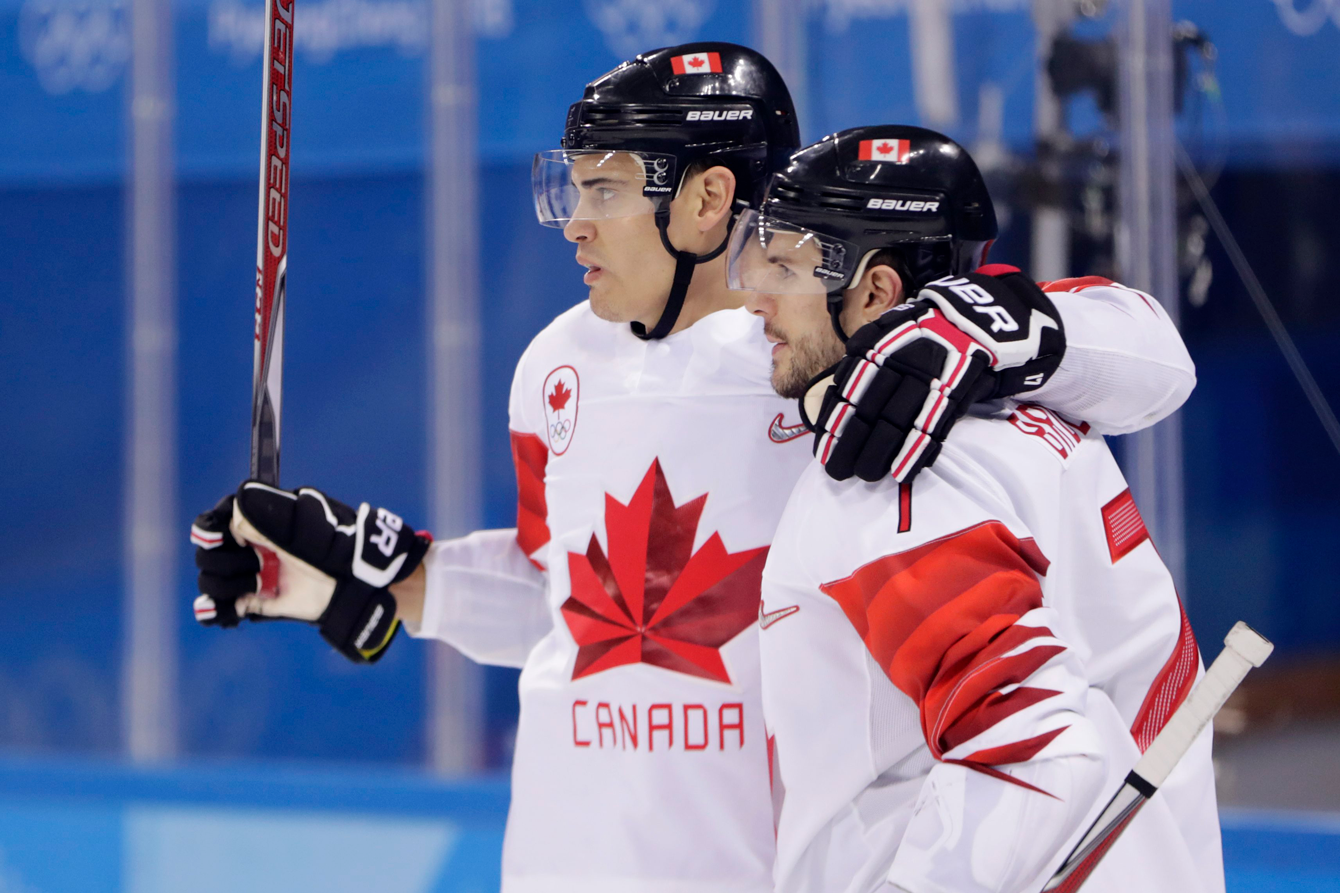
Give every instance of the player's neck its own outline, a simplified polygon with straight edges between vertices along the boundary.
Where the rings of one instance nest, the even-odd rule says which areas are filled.
[[[721,310],[743,307],[743,293],[730,290],[726,282],[726,255],[724,254],[696,268],[681,311],[671,334],[683,331],[708,315]]]

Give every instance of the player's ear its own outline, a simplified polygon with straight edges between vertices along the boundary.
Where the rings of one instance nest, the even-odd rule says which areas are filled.
[[[847,331],[853,331],[860,326],[879,318],[888,310],[901,303],[905,297],[902,280],[893,267],[883,264],[869,266],[857,284],[847,292],[844,317],[851,317],[843,323]],[[847,328],[848,321],[853,324],[854,328]]]
[[[707,232],[720,224],[731,213],[736,184],[735,175],[728,168],[721,166],[714,166],[696,176],[692,184],[696,201],[694,209],[699,232]]]
[[[867,271],[870,281],[870,302],[875,318],[902,302],[906,297],[901,277],[892,266],[880,264]]]

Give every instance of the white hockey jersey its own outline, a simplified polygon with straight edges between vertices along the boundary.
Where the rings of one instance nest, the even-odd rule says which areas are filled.
[[[794,402],[776,397],[769,384],[770,350],[759,321],[742,310],[716,312],[664,340],[643,342],[622,325],[598,320],[585,302],[565,313],[536,337],[518,364],[509,407],[519,495],[518,526],[435,543],[426,561],[427,586],[422,623],[411,634],[442,639],[478,661],[524,667],[503,875],[506,893],[646,890],[658,893],[771,890],[775,834],[759,680],[758,631],[761,571],[782,509],[812,450]],[[1168,319],[1136,292],[1092,286],[1081,296],[1061,290],[1054,296],[1070,337],[1066,360],[1047,387],[1063,410],[1082,400],[1089,418],[1113,431],[1138,429],[1178,408],[1195,383],[1191,362]]]
[[[529,654],[520,682],[520,713],[504,864],[506,891],[768,891],[774,844],[758,677],[756,624],[763,562],[791,485],[810,458],[810,443],[793,402],[777,397],[769,384],[768,348],[756,320],[743,311],[715,312],[675,337],[643,343],[622,326],[598,320],[584,304],[564,314],[532,343],[520,362],[512,395],[511,420],[522,502],[517,534],[523,551],[547,573],[551,630]]]
[[[1042,886],[1191,687],[1200,667],[1196,645],[1176,593],[1102,436],[1037,406],[1006,403],[992,415],[967,417],[954,428],[935,464],[910,484],[834,482],[816,462],[802,475],[780,524],[764,573],[761,645],[765,713],[782,792],[775,880],[778,893],[855,893],[896,888],[912,893],[1037,891]],[[1208,729],[1152,802],[1139,814],[1084,886],[1089,893],[1220,893],[1224,886]]]

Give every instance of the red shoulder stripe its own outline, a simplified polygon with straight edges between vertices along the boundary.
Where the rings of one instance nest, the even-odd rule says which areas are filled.
[[[510,431],[511,447],[516,473],[518,493],[517,539],[522,551],[529,557],[550,540],[550,532],[547,526],[547,510],[544,479],[549,452],[545,442],[536,434]],[[543,571],[543,566],[532,558],[531,562]]]
[[[1038,282],[1039,287],[1045,292],[1062,292],[1073,291],[1092,286],[1108,286],[1115,285],[1115,281],[1099,276],[1086,276],[1082,277],[1067,278],[1048,282]]]
[[[1049,565],[1032,540],[1020,540],[998,521],[983,523],[903,553],[885,556],[862,567],[849,577],[819,587],[838,603],[892,683],[918,704],[925,739],[937,759],[1014,714],[1058,693],[1020,685],[1065,647],[1029,643],[1053,635],[1047,628],[1015,625],[1020,616],[1043,605],[1039,577]],[[1001,763],[1027,760],[1061,729],[1001,749]],[[990,764],[995,751],[982,751],[966,759],[970,763]]]

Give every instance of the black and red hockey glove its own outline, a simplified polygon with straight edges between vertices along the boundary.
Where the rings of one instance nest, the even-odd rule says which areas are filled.
[[[425,534],[416,534],[396,514],[364,504],[354,509],[309,487],[291,493],[251,480],[194,521],[190,537],[196,548],[200,596],[194,601],[195,618],[203,624],[233,627],[243,619],[293,619],[318,625],[322,637],[345,656],[358,663],[374,663],[386,651],[398,628],[395,599],[387,587],[408,577],[421,563],[432,540]]]
[[[1059,366],[1065,349],[1064,329],[1054,305],[1038,285],[1014,267],[989,264],[970,274],[942,278],[926,285],[913,300],[900,305],[855,332],[846,343],[847,357],[813,381],[801,405],[802,416],[817,434],[815,452],[830,476],[841,481],[854,475],[871,483],[892,475],[897,481],[908,481],[934,461],[949,430],[973,403],[1017,395],[1041,387]]]

